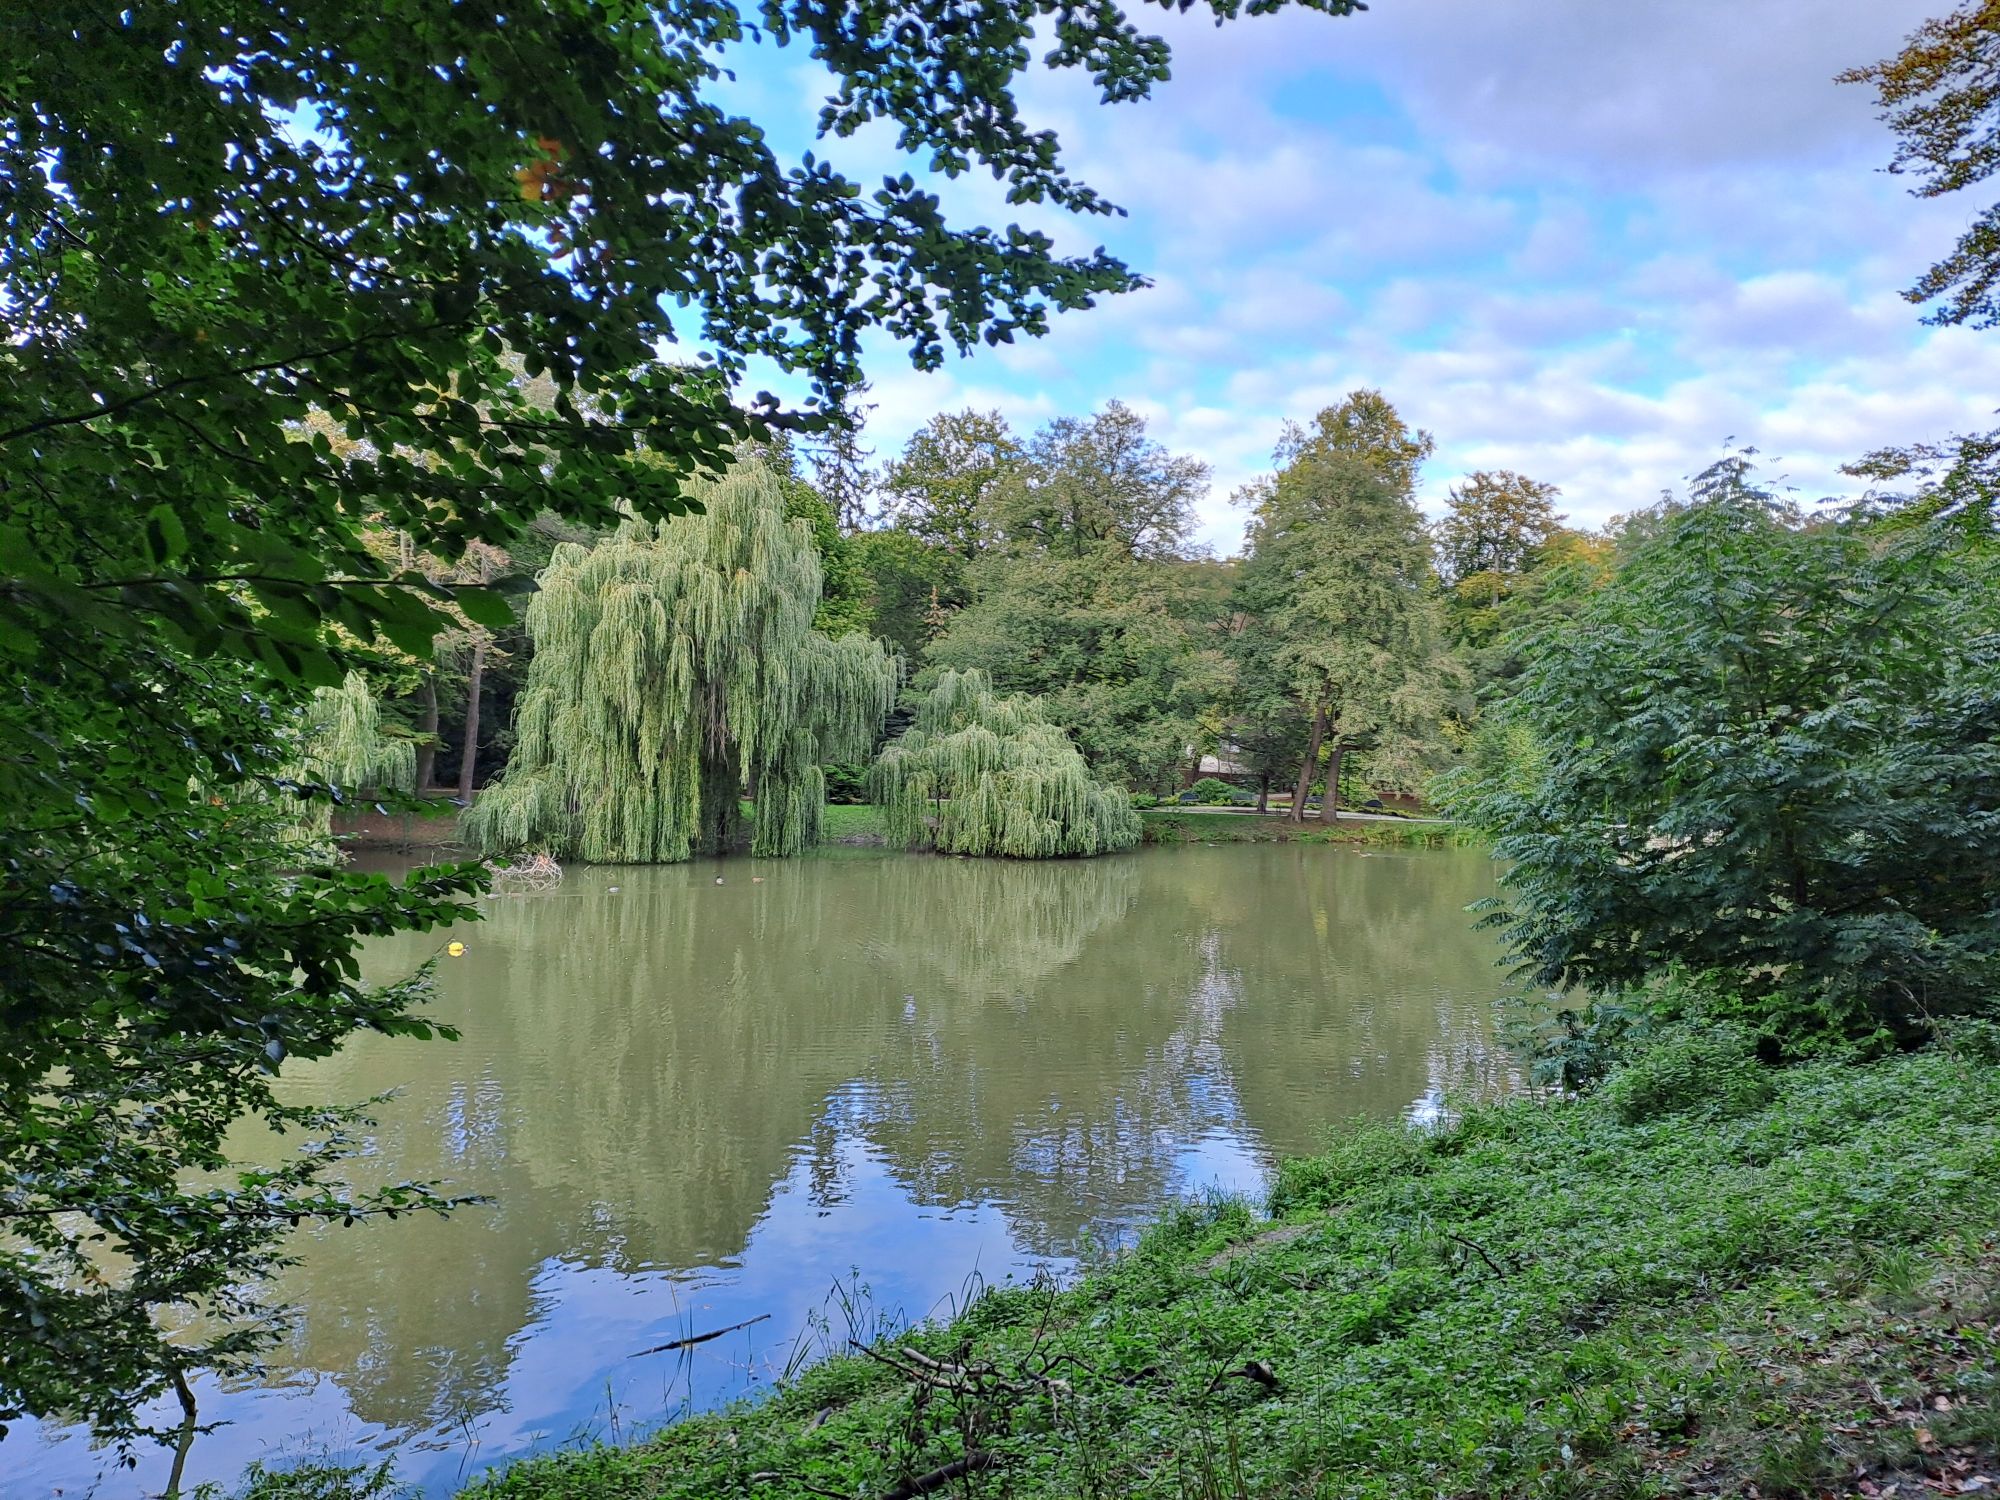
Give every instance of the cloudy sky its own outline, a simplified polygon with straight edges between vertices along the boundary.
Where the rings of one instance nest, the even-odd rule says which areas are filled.
[[[1864,88],[1832,82],[1840,68],[1885,57],[1941,0],[1375,0],[1371,12],[1340,20],[1302,12],[1215,26],[1150,13],[1175,46],[1174,80],[1141,105],[1101,107],[1080,77],[1037,75],[1023,93],[1033,119],[1058,131],[1072,167],[1130,214],[1064,229],[1069,247],[1103,242],[1152,279],[1151,288],[1060,319],[1049,337],[917,375],[887,342],[875,351],[869,441],[885,457],[937,410],[997,406],[1022,429],[1117,398],[1148,415],[1158,438],[1213,465],[1203,536],[1220,555],[1239,545],[1243,518],[1229,494],[1266,465],[1279,430],[1360,386],[1377,386],[1440,444],[1422,484],[1428,510],[1469,469],[1508,467],[1560,485],[1568,514],[1586,524],[1647,504],[1734,442],[1754,444],[1804,499],[1851,488],[1836,467],[1871,447],[1984,427],[2000,397],[2000,334],[1928,329],[1897,293],[1949,245],[1977,203],[1920,204],[1880,169],[1892,146]],[[823,84],[796,51],[744,71],[741,103],[783,141],[806,145]],[[1010,217],[984,184],[948,184],[947,205],[986,223]],[[836,159],[859,174],[891,166],[886,142],[863,142]]]

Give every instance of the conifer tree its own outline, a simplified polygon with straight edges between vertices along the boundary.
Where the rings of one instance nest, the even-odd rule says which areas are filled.
[[[632,520],[598,547],[559,546],[525,619],[536,650],[516,714],[516,751],[501,781],[484,792],[465,819],[468,838],[488,853],[541,845],[561,857],[616,863],[674,862],[733,849],[740,833],[740,799],[751,789],[757,802],[753,853],[788,856],[816,842],[825,795],[823,762],[865,758],[896,691],[896,667],[878,642],[854,633],[832,641],[812,628],[823,576],[807,524],[787,517],[783,491],[768,467],[742,465],[716,484],[690,486],[704,511],[662,523]]]
[[[897,848],[930,847],[945,853],[1033,858],[1099,854],[1129,848],[1139,840],[1140,822],[1124,790],[1093,779],[1066,731],[1049,722],[1038,698],[996,694],[983,671],[946,672],[921,700],[912,729],[883,749],[871,777],[872,796],[885,810],[889,842]]]

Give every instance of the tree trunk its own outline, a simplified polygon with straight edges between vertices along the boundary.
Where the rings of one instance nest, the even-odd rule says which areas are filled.
[[[1347,748],[1336,735],[1330,755],[1327,779],[1321,805],[1322,822],[1330,825],[1337,820],[1340,804],[1340,777]]]
[[[698,829],[691,841],[693,852],[702,856],[724,856],[734,852],[741,838],[742,818],[740,799],[747,794],[755,798],[757,789],[744,787],[738,762],[726,752],[717,756],[704,756],[700,769],[698,792],[700,807]]]
[[[168,1370],[184,1414],[184,1419],[178,1435],[170,1472],[164,1494],[165,1500],[179,1500],[183,1493],[182,1486],[187,1458],[196,1434],[197,1414],[196,1399],[179,1365],[169,1365]]]
[[[475,637],[468,678],[466,711],[457,796],[460,802],[469,806],[473,799],[476,775],[476,760],[480,723],[481,697],[487,640],[483,633]]]
[[[415,775],[415,790],[420,797],[427,794],[434,779],[439,721],[438,697],[434,670],[426,670],[420,678],[419,701],[421,705]]]
[[[1318,756],[1327,726],[1327,713],[1324,705],[1315,704],[1313,721],[1291,808],[1290,819],[1295,823],[1303,822],[1313,776],[1317,766]]]
[[[1267,771],[1261,774],[1257,810],[1258,814],[1268,814],[1269,810],[1270,775]]]

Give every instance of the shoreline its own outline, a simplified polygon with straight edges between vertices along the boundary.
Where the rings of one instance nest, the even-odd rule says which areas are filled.
[[[1143,847],[1229,843],[1309,843],[1421,848],[1477,845],[1482,840],[1446,820],[1390,816],[1342,815],[1333,827],[1326,827],[1316,815],[1296,824],[1283,814],[1262,814],[1240,809],[1174,806],[1140,810]],[[457,858],[476,858],[470,848],[457,840],[456,817],[442,812],[432,818],[412,813],[385,814],[369,812],[340,819],[335,836],[346,852],[370,854],[432,854]],[[825,811],[819,848],[887,848],[881,812],[871,804],[830,804]]]
[[[1822,1063],[1771,1073],[1766,1098],[1722,1082],[1633,1120],[1631,1088],[1570,1102],[1530,1099],[1470,1107],[1441,1129],[1355,1125],[1318,1156],[1285,1163],[1263,1208],[1237,1198],[1171,1206],[1134,1249],[1068,1284],[996,1288],[951,1321],[920,1326],[815,1365],[760,1402],[688,1418],[633,1446],[598,1445],[514,1462],[462,1492],[489,1500],[572,1500],[609,1495],[913,1496],[933,1492],[1033,1496],[1092,1494],[1601,1495],[1632,1493],[1946,1494],[2000,1460],[2000,1066],[1936,1049],[1868,1064]]]

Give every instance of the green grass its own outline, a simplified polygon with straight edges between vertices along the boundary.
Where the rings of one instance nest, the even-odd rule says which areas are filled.
[[[1329,843],[1409,847],[1441,847],[1467,841],[1464,832],[1444,822],[1356,820],[1338,822],[1331,827],[1312,821],[1294,825],[1287,816],[1175,807],[1142,810],[1143,841],[1149,844],[1252,842]]]
[[[1436,847],[1464,841],[1461,832],[1450,825],[1432,822],[1352,821],[1324,829],[1316,821],[1296,826],[1283,817],[1187,808],[1164,808],[1141,811],[1144,843],[1153,844],[1248,842],[1291,842],[1357,844],[1377,846]],[[887,831],[881,809],[872,805],[830,805],[824,810],[821,844],[881,844]]]
[[[886,840],[886,824],[881,808],[870,804],[832,804],[824,808],[820,843],[824,844],[861,843],[876,844]]]
[[[633,1497],[980,1495],[1021,1497],[1478,1496],[1818,1495],[1855,1493],[1859,1475],[1910,1496],[1974,1473],[1992,1475],[2000,1447],[2000,1068],[1937,1051],[1863,1066],[1819,1064],[1772,1075],[1769,1089],[1714,1088],[1675,1060],[1649,1088],[1576,1104],[1522,1102],[1473,1108],[1441,1132],[1359,1124],[1279,1175],[1266,1219],[1233,1200],[1173,1209],[1134,1251],[1069,1285],[994,1290],[959,1318],[811,1368],[771,1401],[689,1421],[636,1448],[594,1448],[521,1463],[473,1488],[485,1500]],[[971,1454],[975,1469],[913,1489]],[[1638,1095],[1656,1112],[1633,1122]]]

